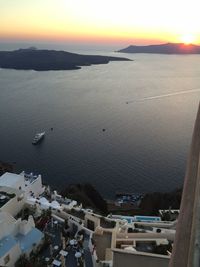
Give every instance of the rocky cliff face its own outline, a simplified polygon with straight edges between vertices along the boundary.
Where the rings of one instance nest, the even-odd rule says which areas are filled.
[[[134,215],[158,215],[159,209],[169,209],[169,207],[172,209],[179,209],[181,201],[182,189],[178,189],[172,192],[164,193],[157,192],[145,195],[141,201],[140,206],[136,208],[133,206],[131,210],[130,207],[126,210],[126,209],[121,210],[120,208],[113,213],[133,216]],[[74,199],[83,204],[84,208],[90,208],[99,213],[106,215],[109,213],[107,203],[102,197],[96,189],[90,184],[78,184],[74,185],[69,185],[60,193],[64,196]]]
[[[13,172],[14,168],[13,169],[13,164],[0,161],[0,176],[4,174],[6,172]]]
[[[65,188],[61,193],[62,195],[76,200],[81,203],[82,203],[85,208],[90,208],[99,212],[103,214],[107,214],[107,204],[106,202],[95,188],[90,184],[77,184],[75,185],[70,185]]]
[[[180,207],[182,191],[182,189],[179,189],[172,192],[166,193],[161,193],[157,192],[150,194],[146,194],[142,200],[139,207],[142,213],[148,215],[154,215],[158,214],[158,210],[161,209],[169,209],[170,206],[172,210],[173,209],[179,209]]]

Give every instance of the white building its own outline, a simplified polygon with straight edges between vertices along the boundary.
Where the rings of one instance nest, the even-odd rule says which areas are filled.
[[[0,211],[8,212],[9,213],[13,216],[15,216],[21,211],[24,206],[25,200],[25,193],[21,190],[8,187],[4,186],[0,186]]]
[[[38,196],[44,192],[44,187],[42,186],[42,182],[41,175],[35,175],[31,173],[29,174],[25,174],[27,173],[23,172],[20,174],[16,174],[7,172],[1,176],[0,179],[0,186],[4,186],[24,191],[26,196],[30,195],[31,194],[37,197]]]
[[[5,212],[0,212],[0,266],[4,266],[13,267],[15,263],[22,254],[29,255],[31,251],[35,250],[42,241],[44,236],[42,232],[35,228],[34,220],[30,215],[28,221],[22,221],[21,219],[15,220],[9,213]]]
[[[15,220],[13,216],[16,216],[22,209],[28,198],[31,196],[37,197],[44,192],[44,188],[42,185],[41,175],[26,174],[23,171],[20,175],[7,172],[0,177],[0,266],[4,266],[13,267],[18,258],[23,254],[29,255],[31,251],[36,249],[38,245],[42,242],[43,238],[43,233],[36,229],[32,216],[29,216],[28,221],[19,219]]]

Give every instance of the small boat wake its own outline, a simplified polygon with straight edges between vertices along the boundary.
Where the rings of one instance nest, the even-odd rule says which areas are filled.
[[[194,89],[181,91],[173,93],[158,95],[149,97],[145,97],[140,99],[128,101],[127,100],[126,104],[137,102],[149,101],[150,100],[159,99],[173,96],[185,94],[189,94],[193,93],[200,92],[200,88],[198,89]]]

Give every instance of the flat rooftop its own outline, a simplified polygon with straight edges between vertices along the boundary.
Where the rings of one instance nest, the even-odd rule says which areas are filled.
[[[39,243],[42,239],[44,236],[44,234],[36,228],[34,228],[25,235],[19,234],[15,237],[16,239],[20,244],[21,250],[25,253],[31,250],[34,245]]]
[[[2,257],[7,253],[15,246],[16,246],[17,243],[14,237],[10,235],[7,236],[0,240],[0,257]]]
[[[14,193],[8,193],[4,191],[1,191],[1,186],[0,189],[0,208],[4,206],[8,201],[16,196],[16,194]]]
[[[16,174],[7,172],[1,176],[0,179],[0,186],[5,186],[9,187],[16,188],[16,186],[19,182],[20,183],[24,180],[23,176]]]

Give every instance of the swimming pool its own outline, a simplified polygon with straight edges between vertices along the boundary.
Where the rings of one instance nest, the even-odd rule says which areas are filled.
[[[129,223],[136,222],[156,222],[161,221],[161,218],[156,216],[121,216],[120,218],[125,220]]]

